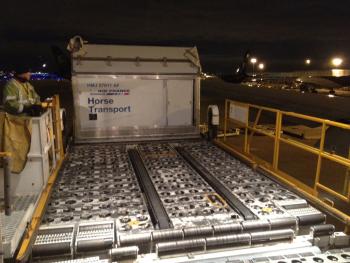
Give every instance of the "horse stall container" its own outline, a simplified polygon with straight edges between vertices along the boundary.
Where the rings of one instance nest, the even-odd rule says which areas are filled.
[[[199,114],[200,76],[201,70],[198,53],[196,47],[169,47],[145,46],[100,45],[87,44],[72,52],[72,80],[75,111],[75,142],[149,140],[167,138],[181,138],[198,137]]]

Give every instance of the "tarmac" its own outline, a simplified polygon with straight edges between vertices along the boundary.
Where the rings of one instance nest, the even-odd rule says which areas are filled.
[[[290,111],[313,116],[338,121],[350,120],[350,109],[349,105],[350,101],[350,97],[328,97],[327,95],[311,93],[299,93],[294,91],[252,87],[245,86],[238,84],[229,83],[214,77],[202,81],[201,101],[202,105],[202,114],[205,113],[206,105],[215,103],[219,104],[222,113],[225,98],[239,101],[278,109],[286,111]]]

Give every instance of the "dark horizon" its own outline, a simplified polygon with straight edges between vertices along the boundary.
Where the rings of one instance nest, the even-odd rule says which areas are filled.
[[[330,69],[330,59],[337,55],[344,59],[343,67],[350,65],[347,59],[349,57],[350,35],[346,34],[350,25],[348,14],[350,2],[346,1],[329,2],[324,0],[294,1],[242,1],[221,1],[217,3],[210,1],[181,1],[172,2],[156,1],[129,1],[125,2],[105,1],[103,3],[90,0],[80,1],[54,1],[15,1],[3,3],[2,21],[0,25],[0,68],[8,68],[13,62],[17,63],[25,58],[35,65],[47,62],[49,70],[55,70],[54,60],[50,50],[52,45],[59,46],[64,52],[69,39],[75,35],[80,35],[91,43],[180,46],[197,46],[204,71],[230,73],[241,62],[244,52],[249,49],[261,61],[266,65],[266,71],[286,71],[310,69]],[[307,67],[304,62],[307,57],[313,62]]]

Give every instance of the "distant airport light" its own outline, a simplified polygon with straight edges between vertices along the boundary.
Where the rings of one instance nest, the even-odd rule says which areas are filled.
[[[252,65],[253,72],[253,76],[255,76],[254,68],[255,64],[257,61],[257,59],[255,58],[251,58],[250,61],[251,62],[253,66]]]
[[[206,73],[203,73],[203,75],[205,79],[213,77],[213,76],[210,75]]]
[[[308,66],[309,65],[311,64],[311,60],[310,59],[306,59],[305,62]]]
[[[332,69],[331,72],[332,72],[332,76],[337,77],[341,77],[346,75],[346,71],[342,69]]]
[[[262,70],[266,67],[265,66],[263,63],[259,63],[258,66],[259,69]]]
[[[342,59],[338,57],[334,58],[332,60],[332,65],[336,67],[338,67],[343,63],[343,59]]]
[[[45,67],[47,66],[45,62],[42,66],[43,68],[47,68]]]

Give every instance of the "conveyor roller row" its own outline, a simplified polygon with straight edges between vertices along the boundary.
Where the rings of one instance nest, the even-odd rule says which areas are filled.
[[[297,230],[296,220],[291,218],[245,221],[228,224],[192,227],[179,229],[155,230],[139,233],[127,233],[123,231],[119,232],[115,227],[114,221],[105,221],[93,223],[81,223],[77,226],[75,225],[42,227],[39,231],[36,241],[33,248],[33,256],[45,256],[61,254],[71,255],[84,253],[93,251],[106,250],[110,249],[115,246],[120,247],[125,247],[136,246],[140,252],[145,253],[153,252],[156,248],[156,244],[171,241],[178,241],[202,238],[258,233],[258,232],[271,233],[276,230],[291,229]]]
[[[156,244],[160,242],[188,240],[189,239],[195,239],[209,237],[216,237],[237,234],[242,234],[262,232],[267,232],[285,229],[297,229],[296,221],[292,218],[283,218],[285,219],[265,220],[260,220],[246,221],[228,224],[195,227],[179,229],[159,230],[154,230],[148,233],[128,234],[122,234],[118,236],[118,246],[124,247],[125,246],[138,246],[142,253],[147,253],[154,251]]]
[[[225,248],[229,247],[250,246],[256,244],[261,244],[274,242],[281,241],[287,241],[291,242],[294,237],[294,231],[290,229],[283,230],[279,230],[250,233],[235,234],[217,237],[212,237],[186,240],[170,242],[160,243],[156,245],[156,252],[158,256],[162,256],[172,254],[185,254],[193,252],[204,251],[211,249]]]

